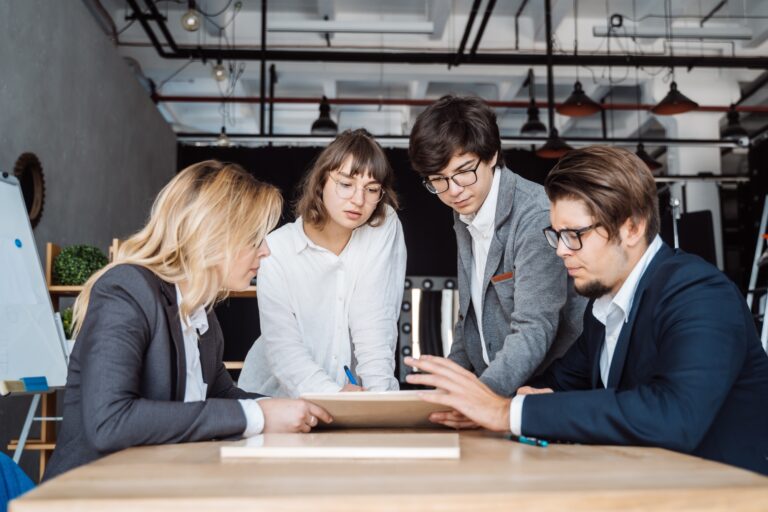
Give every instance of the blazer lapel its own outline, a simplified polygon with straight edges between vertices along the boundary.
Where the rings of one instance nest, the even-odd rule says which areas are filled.
[[[175,352],[175,364],[172,373],[172,380],[175,384],[175,388],[173,391],[175,401],[183,401],[186,388],[186,374],[185,353],[178,306],[176,300],[176,295],[175,286],[163,281],[161,284],[162,291],[169,303],[165,305],[166,319]]]
[[[641,278],[635,293],[632,307],[627,321],[622,327],[611,362],[608,379],[607,388],[616,388],[620,381],[629,347],[630,338],[640,305],[641,305],[644,293],[648,286],[654,273],[659,265],[665,260],[673,255],[674,251],[667,245],[663,244],[651,262]],[[599,367],[599,354],[598,356],[598,369]]]
[[[592,317],[592,331],[594,332],[593,336],[597,341],[594,345],[592,372],[592,380],[591,378],[592,389],[604,388],[601,378],[600,371],[600,356],[605,340],[605,326],[601,323]],[[594,300],[592,300],[587,307],[590,312]]]
[[[215,313],[212,311],[207,314],[209,329],[199,338],[198,345],[202,374],[204,383],[208,384],[208,390],[211,391],[211,384],[214,382],[217,370],[216,365],[216,355],[217,345],[214,338],[214,330],[212,327],[215,320]]]
[[[484,297],[490,282],[491,277],[496,273],[499,263],[503,255],[507,240],[515,234],[511,232],[511,226],[506,222],[512,213],[515,182],[515,174],[506,168],[502,167],[494,171],[501,173],[498,194],[495,216],[495,228],[488,254],[483,279],[483,287],[482,296]]]
[[[456,233],[457,243],[460,264],[457,272],[464,274],[459,279],[459,283],[466,283],[466,290],[459,289],[460,306],[459,309],[462,315],[466,315],[470,298],[470,289],[472,266],[472,243],[470,234],[465,223],[461,221],[458,214],[454,214],[454,229]]]

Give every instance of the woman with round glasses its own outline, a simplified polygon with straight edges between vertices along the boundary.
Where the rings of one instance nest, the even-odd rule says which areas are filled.
[[[308,393],[367,390],[380,391],[398,389],[398,383],[394,376],[397,323],[403,291],[406,253],[401,224],[395,211],[397,201],[393,188],[394,174],[382,149],[367,131],[361,129],[342,133],[322,151],[303,180],[295,211],[297,220],[271,233],[267,239],[272,255],[262,263],[257,285],[261,335],[247,355],[238,385],[244,389],[271,395],[296,397]],[[358,385],[349,382],[344,366],[352,367]]]

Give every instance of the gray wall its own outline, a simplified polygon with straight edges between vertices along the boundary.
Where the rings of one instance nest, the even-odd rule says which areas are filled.
[[[87,243],[106,249],[113,237],[124,237],[143,225],[154,195],[176,172],[176,142],[174,134],[83,3],[78,0],[1,0],[0,5],[0,118],[0,171],[12,172],[15,161],[22,152],[31,151],[39,157],[45,173],[46,195],[42,218],[35,231],[38,250],[43,259],[45,242],[50,241],[63,245]],[[18,435],[28,403],[28,398],[0,398],[0,448],[5,449],[10,438]],[[26,452],[21,467],[35,480],[37,475],[36,453]]]

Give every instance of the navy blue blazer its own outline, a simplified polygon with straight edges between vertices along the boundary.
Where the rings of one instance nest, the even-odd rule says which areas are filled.
[[[606,390],[600,378],[599,358],[605,335],[604,326],[592,316],[592,302],[586,307],[583,334],[565,355],[528,384],[564,392],[526,396],[522,413],[522,432],[526,435],[555,440],[596,444],[656,446],[719,461],[768,475],[768,357],[761,347],[752,316],[736,286],[716,268],[696,256],[673,250],[665,243],[651,262],[639,283],[628,319],[621,331],[613,357]]]

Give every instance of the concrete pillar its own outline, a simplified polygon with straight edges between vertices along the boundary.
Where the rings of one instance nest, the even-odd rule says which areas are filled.
[[[719,76],[707,70],[701,72],[685,73],[677,73],[676,81],[681,92],[701,105],[726,105],[736,100],[739,95],[739,87],[735,79]],[[719,147],[681,147],[669,146],[667,154],[667,167],[669,175],[695,175],[702,172],[721,174],[721,156]],[[655,116],[665,128],[669,138],[703,139],[719,139],[719,122],[725,114],[717,112],[691,112],[672,116]],[[690,183],[685,186],[685,195],[684,202],[687,212],[708,210],[712,213],[717,264],[718,268],[723,269],[723,244],[721,214],[718,185],[713,183]],[[651,102],[656,103],[665,97],[669,89],[669,83],[659,79],[650,84]],[[681,185],[674,185],[672,194],[683,202]]]

